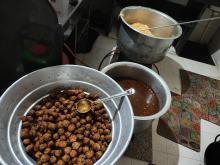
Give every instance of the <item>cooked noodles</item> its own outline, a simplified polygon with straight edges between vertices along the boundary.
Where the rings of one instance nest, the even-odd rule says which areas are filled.
[[[148,26],[144,24],[138,22],[136,23],[131,24],[132,27],[142,33],[149,36],[154,36],[151,31],[150,31]]]

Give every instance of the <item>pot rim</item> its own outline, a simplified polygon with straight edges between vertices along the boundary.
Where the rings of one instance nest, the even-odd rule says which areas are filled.
[[[128,23],[127,22],[124,18],[124,14],[123,13],[127,10],[132,10],[141,9],[148,10],[150,11],[161,15],[173,22],[174,24],[179,22],[177,22],[177,21],[168,15],[162,12],[148,7],[138,6],[130,6],[123,8],[120,12],[119,16],[124,24],[128,26],[129,28],[142,35],[143,36],[155,39],[164,39],[164,40],[168,39],[173,40],[179,38],[182,34],[182,29],[180,25],[177,25],[176,27],[178,32],[177,35],[173,36],[172,34],[173,37],[164,37],[152,36],[146,35],[142,33],[134,28]]]
[[[150,69],[140,64],[132,62],[116,62],[107,66],[101,70],[101,72],[105,73],[115,67],[120,66],[131,66],[144,70],[146,72],[148,72],[153,76],[160,82],[164,89],[167,95],[166,101],[164,105],[158,113],[152,115],[146,116],[135,116],[134,114],[134,120],[143,120],[141,121],[148,120],[152,120],[158,118],[167,112],[167,111],[170,107],[171,103],[171,95],[170,90],[167,84],[166,83],[157,73]]]

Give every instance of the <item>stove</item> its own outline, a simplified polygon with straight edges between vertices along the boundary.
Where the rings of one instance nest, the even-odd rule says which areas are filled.
[[[115,47],[112,48],[112,50],[109,55],[110,55],[110,57],[108,61],[107,60],[107,64],[112,64],[110,63],[125,61],[134,62],[136,61],[133,61],[128,58],[124,55],[123,54],[116,45]],[[159,73],[159,72],[155,63],[153,64],[138,63],[141,64],[145,66],[154,70],[156,69],[157,73]],[[166,54],[170,53],[169,54],[177,55],[176,52],[175,48],[172,45],[169,50],[168,50]],[[100,65],[99,71],[101,67],[101,66],[103,62],[103,60]],[[102,58],[105,60],[104,58],[106,57]]]

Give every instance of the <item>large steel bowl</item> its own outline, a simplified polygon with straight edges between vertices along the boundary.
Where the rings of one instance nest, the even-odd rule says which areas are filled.
[[[170,106],[171,102],[171,94],[169,88],[164,80],[156,73],[150,69],[142,65],[136,63],[128,62],[117,62],[109,65],[104,68],[103,68],[102,72],[106,74],[114,79],[120,78],[124,78],[136,80],[141,81],[145,83],[151,87],[155,93],[158,99],[159,103],[159,112],[155,114],[147,116],[134,116],[134,133],[141,132],[150,127],[152,123],[153,120],[158,118],[167,112]]]
[[[156,36],[151,36],[145,35],[132,27],[131,24],[134,23],[141,23],[149,26],[150,27],[160,26],[173,24],[177,23],[174,19],[167,15],[159,11],[150,8],[137,6],[129,6],[131,7],[126,7],[122,9],[119,15],[121,22],[118,39],[117,43],[120,50],[127,58],[135,62],[146,64],[150,64],[155,63],[163,59],[166,53],[172,44],[175,39],[181,36],[182,30],[180,26],[174,26],[152,30],[152,33]]]
[[[27,155],[23,147],[20,137],[21,121],[19,120],[19,116],[26,114],[37,101],[48,94],[50,90],[59,87],[78,87],[80,86],[90,92],[95,91],[100,93],[102,98],[122,91],[122,88],[112,79],[99,71],[86,67],[74,65],[60,65],[62,66],[49,67],[31,73],[23,77],[17,81],[5,91],[0,100],[0,165],[18,165],[37,164],[34,160]],[[129,143],[133,132],[133,114],[131,106],[127,96],[122,103],[120,111],[117,110],[119,100],[114,100],[108,101],[105,105],[110,116],[112,118],[115,113],[117,114],[112,122],[112,134],[113,138],[104,155],[96,163],[96,165],[107,165],[114,164],[122,155]]]

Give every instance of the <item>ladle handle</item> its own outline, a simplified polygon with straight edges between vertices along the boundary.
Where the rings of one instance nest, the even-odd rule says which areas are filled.
[[[97,101],[101,101],[102,102],[116,98],[125,96],[130,95],[135,93],[135,90],[132,88],[129,89],[124,91],[120,93],[107,97],[102,99],[98,99]]]
[[[220,19],[220,17],[213,17],[211,18],[200,19],[196,20],[183,22],[177,23],[166,25],[154,27],[149,27],[148,30],[158,29],[161,28],[173,26],[182,25],[195,23],[207,21],[211,21],[215,20]]]

